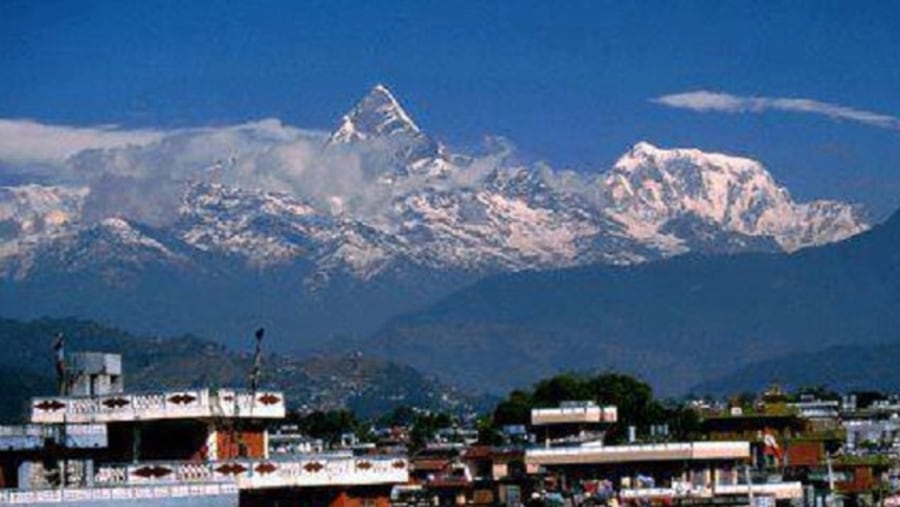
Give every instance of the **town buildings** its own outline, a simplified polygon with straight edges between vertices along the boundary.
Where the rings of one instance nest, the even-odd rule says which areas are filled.
[[[315,507],[471,506],[728,505],[834,507],[861,505],[900,505],[900,405],[895,398],[850,395],[841,400],[805,396],[793,397],[775,389],[745,403],[691,404],[700,419],[695,437],[675,439],[666,423],[639,428],[621,419],[618,408],[587,400],[562,402],[559,406],[533,408],[527,423],[504,428],[504,444],[485,444],[474,427],[452,426],[434,429],[424,442],[413,443],[415,429],[397,425],[369,430],[369,439],[348,432],[332,444],[303,433],[297,424],[286,422],[287,404],[281,392],[255,388],[194,388],[142,393],[127,392],[119,355],[87,353],[70,356],[64,394],[32,399],[28,425],[0,428],[0,505],[126,506],[209,507],[296,505]],[[612,445],[607,436],[616,428],[624,442]]]

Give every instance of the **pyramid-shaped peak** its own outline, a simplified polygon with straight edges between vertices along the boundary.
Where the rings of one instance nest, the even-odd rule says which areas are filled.
[[[345,143],[377,137],[385,137],[398,135],[417,136],[421,134],[420,129],[406,112],[392,93],[385,85],[378,83],[365,95],[350,112],[343,116],[340,125],[330,138],[329,143]]]
[[[396,100],[392,93],[387,86],[381,83],[378,83],[371,89],[368,95],[384,95],[392,100],[396,101]]]

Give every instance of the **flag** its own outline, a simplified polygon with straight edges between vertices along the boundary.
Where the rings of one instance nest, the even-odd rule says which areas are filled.
[[[764,447],[763,451],[766,456],[771,456],[780,462],[783,456],[783,452],[771,430],[766,429],[763,439]]]

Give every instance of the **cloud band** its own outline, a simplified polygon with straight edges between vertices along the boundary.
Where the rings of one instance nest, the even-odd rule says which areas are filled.
[[[879,128],[900,131],[900,118],[893,116],[805,98],[795,98],[740,96],[704,90],[664,95],[653,99],[651,102],[670,107],[701,112],[746,113],[759,113],[771,110],[822,115],[835,119],[851,121]]]

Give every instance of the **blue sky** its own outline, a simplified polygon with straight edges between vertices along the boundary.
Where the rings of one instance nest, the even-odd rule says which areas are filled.
[[[381,81],[392,88],[422,128],[453,146],[475,147],[485,134],[504,135],[516,144],[523,157],[590,172],[605,169],[632,144],[643,139],[664,147],[691,146],[759,158],[800,199],[827,197],[862,201],[880,218],[900,204],[900,128],[890,122],[859,121],[865,115],[823,113],[819,103],[890,118],[900,116],[900,2],[564,2],[300,2],[50,2],[5,0],[0,7],[0,117],[79,126],[116,124],[128,128],[218,125],[272,117],[302,128],[329,128],[371,86]],[[672,107],[654,98],[701,90],[770,100],[743,107]],[[811,113],[778,106],[778,97],[814,100]]]

